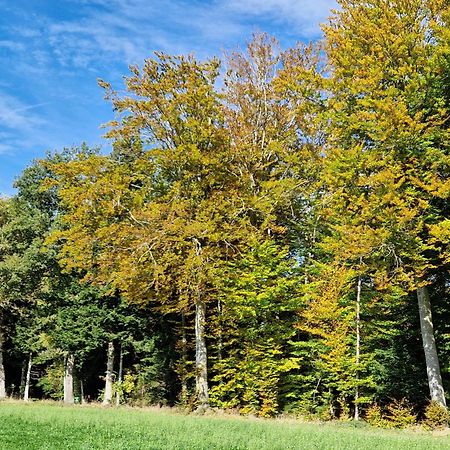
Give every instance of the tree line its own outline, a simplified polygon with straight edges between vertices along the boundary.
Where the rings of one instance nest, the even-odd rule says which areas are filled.
[[[0,398],[8,392],[28,398],[30,391],[70,402],[89,396],[103,401],[181,404],[202,410],[212,406],[268,417],[286,411],[330,417],[358,417],[369,408],[406,399],[420,412],[430,400],[445,408],[450,366],[449,292],[450,98],[450,7],[445,0],[342,0],[324,27],[323,41],[282,50],[275,39],[265,34],[255,35],[244,51],[230,52],[222,61],[157,53],[140,67],[132,65],[121,92],[104,80],[98,80],[116,114],[106,128],[113,149],[108,155],[85,145],[46,156],[25,170],[16,182],[17,195],[0,201]]]

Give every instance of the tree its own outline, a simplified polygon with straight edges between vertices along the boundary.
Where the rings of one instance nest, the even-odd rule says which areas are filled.
[[[117,289],[132,302],[153,302],[166,313],[177,313],[184,324],[181,339],[185,342],[186,326],[194,309],[196,393],[200,408],[206,407],[208,399],[207,351],[205,341],[208,325],[211,330],[219,323],[218,354],[224,345],[220,314],[207,306],[215,304],[220,309],[222,282],[219,275],[231,260],[241,258],[265,242],[290,245],[289,225],[308,210],[311,180],[305,164],[317,156],[317,147],[311,140],[306,119],[300,124],[295,120],[308,115],[306,94],[292,96],[293,103],[286,102],[284,95],[289,88],[286,71],[294,66],[295,58],[291,56],[285,72],[281,71],[282,56],[271,39],[261,34],[253,39],[246,54],[233,53],[229,58],[223,93],[219,96],[214,87],[219,67],[217,60],[201,64],[191,58],[157,55],[156,59],[146,61],[142,70],[134,66],[126,84],[131,96],[120,96],[107,83],[101,82],[119,115],[119,120],[111,122],[108,136],[114,140],[112,157],[79,154],[78,159],[54,168],[58,176],[59,193],[67,212],[64,217],[66,229],[54,234],[54,239],[63,241],[63,262],[67,268],[81,268],[93,279]],[[312,50],[298,49],[297,58],[304,52],[304,71],[313,59]],[[289,249],[301,259],[300,249],[293,246]]]
[[[330,94],[328,119],[330,124],[324,172],[334,211],[330,213],[334,235],[328,240],[338,255],[348,261],[359,259],[372,260],[407,291],[417,288],[431,397],[445,406],[445,400],[432,333],[425,325],[431,314],[425,291],[433,270],[441,264],[440,250],[441,244],[431,239],[430,229],[445,218],[444,199],[448,198],[448,97],[445,85],[449,51],[448,30],[448,7],[445,2],[416,0],[389,2],[378,0],[363,2],[343,0],[328,25],[324,27],[331,75],[329,85]],[[366,242],[360,245],[362,237]]]
[[[0,353],[0,399],[6,395],[5,376],[3,361],[4,348],[7,330],[9,335],[13,334],[14,325],[18,317],[26,313],[28,309],[32,309],[39,297],[39,293],[46,289],[46,281],[44,276],[47,266],[47,257],[41,248],[45,231],[48,226],[49,220],[47,215],[29,205],[21,197],[0,201]]]
[[[281,249],[271,240],[263,242],[252,242],[251,248],[239,258],[229,262],[221,271],[221,279],[224,286],[220,289],[221,311],[221,320],[226,326],[222,331],[223,347],[213,367],[215,385],[212,389],[212,399],[218,406],[225,408],[241,408],[242,413],[250,413],[262,416],[272,416],[279,411],[280,391],[285,375],[298,367],[298,360],[289,353],[289,341],[295,333],[294,324],[299,304],[298,281],[296,271],[297,262],[289,254],[286,248]]]
[[[294,310],[299,307],[299,282],[307,271],[305,262],[311,250],[307,240],[313,233],[314,221],[312,211],[315,176],[313,164],[320,153],[320,142],[318,130],[313,119],[317,95],[310,93],[319,63],[314,49],[310,46],[299,46],[291,51],[281,52],[276,40],[265,34],[256,34],[248,44],[245,52],[233,52],[227,56],[223,93],[224,97],[225,125],[229,138],[233,163],[229,168],[239,184],[240,209],[238,214],[252,225],[252,230],[247,239],[248,246],[230,260],[226,275],[220,278],[228,281],[222,291],[220,316],[228,326],[220,331],[222,353],[217,360],[215,380],[227,383],[213,387],[215,401],[224,406],[243,406],[242,411],[253,412],[263,416],[274,414],[280,406],[285,407],[288,401],[282,393],[289,374],[298,368],[298,361],[293,355],[290,340],[296,334],[292,322]],[[292,299],[285,293],[289,285]],[[267,379],[257,381],[262,372]],[[258,333],[263,340],[255,338]]]
[[[10,266],[6,267],[5,277],[10,277],[19,267],[23,270],[16,275],[17,288],[14,292],[9,285],[9,293],[17,299],[30,299],[17,324],[17,331],[14,339],[17,350],[21,349],[28,359],[28,374],[34,360],[41,363],[64,358],[64,402],[74,403],[74,375],[76,370],[82,371],[86,358],[103,343],[109,331],[105,325],[105,318],[115,313],[102,304],[102,293],[88,285],[81,283],[79,274],[62,272],[56,257],[58,250],[56,245],[44,245],[44,239],[51,231],[61,228],[59,221],[62,212],[54,189],[44,185],[53,174],[48,168],[49,164],[73,159],[74,150],[66,150],[60,154],[48,155],[45,161],[36,162],[23,173],[16,183],[18,192],[12,203],[17,207],[16,219],[10,225],[11,231],[7,239],[10,246],[18,243],[17,236],[26,236],[20,243],[20,253],[16,252],[16,258]],[[40,226],[35,230],[31,228],[31,223]],[[28,376],[25,391],[30,387]],[[92,152],[86,147],[82,147],[85,152]]]
[[[149,147],[141,158],[132,159],[129,164],[99,156],[86,159],[82,157],[70,165],[58,168],[63,184],[60,193],[68,212],[64,219],[69,228],[59,234],[65,239],[64,251],[87,271],[107,283],[111,283],[131,301],[142,302],[157,297],[165,310],[189,311],[193,306],[195,310],[196,352],[196,389],[199,406],[204,408],[208,403],[207,356],[205,337],[205,325],[207,305],[213,295],[210,270],[228,247],[229,225],[222,219],[235,209],[222,188],[226,180],[223,152],[226,148],[220,127],[220,111],[218,98],[213,85],[218,73],[217,60],[201,64],[190,58],[174,58],[158,54],[158,59],[146,61],[142,72],[136,67],[132,68],[132,76],[127,79],[127,88],[135,96],[120,98],[105,84],[116,110],[125,114],[120,122],[113,122],[109,136],[121,144],[137,140]],[[93,255],[88,264],[80,262],[86,254]],[[83,196],[79,202],[80,188]]]

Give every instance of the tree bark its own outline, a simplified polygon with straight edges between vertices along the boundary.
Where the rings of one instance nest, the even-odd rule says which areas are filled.
[[[65,362],[64,381],[64,403],[69,404],[74,404],[73,378],[73,374],[74,366],[75,359],[73,354],[69,354],[66,358]]]
[[[21,371],[21,375],[20,379],[19,396],[22,397],[23,397],[25,388],[26,378],[26,371],[28,363],[29,362],[25,360],[22,362]]]
[[[428,380],[431,400],[435,401],[444,407],[446,407],[446,403],[439,362],[435,340],[433,327],[431,307],[428,289],[425,285],[422,287],[417,288],[417,295],[419,308],[420,324],[427,371]]]
[[[181,330],[182,336],[181,341],[182,367],[180,372],[181,384],[181,395],[180,399],[182,404],[186,406],[188,398],[187,377],[187,344],[186,325],[186,321],[185,314],[186,313],[182,312],[181,319]]]
[[[105,388],[103,402],[104,405],[108,405],[111,403],[113,391],[113,383],[114,349],[114,343],[109,341],[107,351],[107,362],[105,382]]]
[[[0,399],[2,399],[6,398],[6,388],[5,375],[5,371],[3,361],[3,352],[4,336],[3,331],[0,326]]]
[[[355,390],[354,416],[354,420],[359,420],[359,406],[358,402],[359,398],[359,388],[358,384],[359,380],[359,374],[360,352],[360,318],[361,296],[361,285],[362,283],[361,278],[359,275],[357,285],[356,310],[356,380],[357,384]]]
[[[120,346],[119,361],[118,381],[119,386],[122,387],[123,371],[123,349],[122,345]],[[119,406],[121,398],[120,397],[120,393],[118,390],[116,393],[116,406]]]
[[[196,304],[195,317],[195,330],[196,352],[196,392],[199,410],[208,408],[209,404],[208,379],[207,378],[207,351],[205,337],[205,322],[206,306],[204,302],[199,299]]]
[[[222,359],[223,340],[222,323],[222,305],[220,300],[219,298],[217,303],[218,323],[218,360],[221,361]]]
[[[80,402],[81,404],[85,404],[84,391],[84,385],[83,380],[80,376]]]
[[[32,355],[30,352],[29,356],[27,368],[25,384],[23,400],[27,402],[29,399],[29,393],[31,376],[32,362]]]

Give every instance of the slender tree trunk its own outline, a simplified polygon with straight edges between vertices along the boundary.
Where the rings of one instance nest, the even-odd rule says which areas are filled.
[[[418,300],[420,321],[422,338],[426,364],[431,400],[433,400],[440,404],[441,406],[446,407],[446,403],[444,391],[440,369],[434,334],[433,327],[431,307],[428,289],[426,286],[417,288],[417,296]]]
[[[182,335],[181,342],[182,362],[182,366],[180,374],[181,382],[181,401],[184,406],[187,402],[188,397],[187,380],[187,347],[186,324],[186,319],[184,313],[182,313],[181,322],[182,320],[181,326],[182,330],[181,331]]]
[[[6,388],[5,375],[5,371],[3,361],[3,353],[4,335],[2,329],[0,325],[0,399],[2,399],[6,398]]]
[[[206,306],[204,302],[199,299],[197,300],[195,314],[195,330],[196,352],[196,391],[199,409],[204,409],[208,408],[209,404],[208,379],[207,378],[207,351],[205,337],[205,322]]]
[[[354,420],[359,420],[359,407],[358,403],[359,397],[359,388],[358,384],[359,380],[359,374],[360,352],[360,318],[361,296],[361,275],[358,278],[357,286],[356,309],[356,380],[357,384],[355,389]]]
[[[83,380],[80,376],[80,403],[83,404],[85,403],[84,392],[84,385]]]
[[[329,411],[332,418],[336,417],[336,413],[334,405],[334,402],[332,394],[331,389],[329,389],[329,396],[330,400],[329,407]]]
[[[222,305],[220,300],[219,298],[217,303],[218,319],[218,360],[221,361],[222,359],[223,337],[222,328]]]
[[[31,376],[32,362],[32,355],[30,352],[29,356],[27,368],[26,376],[24,393],[23,398],[24,402],[29,400],[29,393]]]
[[[73,404],[74,402],[73,380],[73,376],[74,366],[75,359],[73,354],[69,354],[66,358],[65,362],[64,383],[64,403],[69,404]]]
[[[26,380],[26,371],[28,363],[28,361],[24,360],[22,363],[21,370],[21,374],[19,392],[19,396],[22,397],[23,397],[25,388]]]
[[[118,381],[119,386],[122,387],[123,373],[123,349],[122,345],[120,346],[119,361]],[[118,390],[116,393],[116,406],[119,406],[121,398],[120,397],[120,393]]]
[[[111,403],[113,391],[113,377],[114,355],[114,346],[113,342],[109,342],[107,350],[107,362],[105,382],[105,387],[103,403],[104,405],[108,405]]]

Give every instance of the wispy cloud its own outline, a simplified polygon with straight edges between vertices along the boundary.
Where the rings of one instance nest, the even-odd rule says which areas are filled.
[[[12,51],[21,51],[25,49],[25,47],[23,43],[16,42],[12,40],[0,40],[0,48],[6,49]]]
[[[190,52],[194,51],[202,56],[219,52],[222,47],[235,44],[249,34],[258,20],[264,19],[286,27],[286,33],[299,39],[316,39],[320,34],[319,22],[324,21],[335,4],[335,0],[266,0],[194,1],[179,0],[173,1],[155,0],[150,2],[143,0],[83,1],[84,9],[81,17],[48,25],[48,38],[51,46],[60,63],[64,66],[73,65],[84,69],[100,63],[106,59],[121,60],[127,63],[140,62],[154,50],[160,50],[172,53]]]
[[[231,13],[237,13],[245,15],[250,18],[257,16],[269,18],[273,21],[278,21],[293,26],[292,33],[303,39],[312,39],[317,38],[320,34],[320,28],[319,24],[325,21],[330,14],[330,10],[336,6],[336,0],[266,0],[262,1],[258,0],[232,0],[226,3]]]
[[[36,104],[28,105],[25,104],[18,99],[4,93],[0,93],[0,128],[6,128],[18,130],[30,129],[44,122],[42,118],[35,114],[34,114],[33,110],[48,103],[46,102]]]
[[[224,49],[236,46],[257,29],[271,32],[275,30],[291,41],[315,39],[321,34],[319,23],[325,21],[332,7],[336,5],[335,0],[153,0],[63,0],[63,4],[68,5],[76,12],[59,19],[39,11],[28,17],[21,27],[10,25],[14,39],[0,40],[0,47],[23,54],[28,63],[27,70],[35,73],[39,70],[55,70],[55,62],[63,69],[78,70],[103,71],[115,63],[127,64],[140,63],[155,50],[171,53],[195,53],[202,58],[220,53]]]

